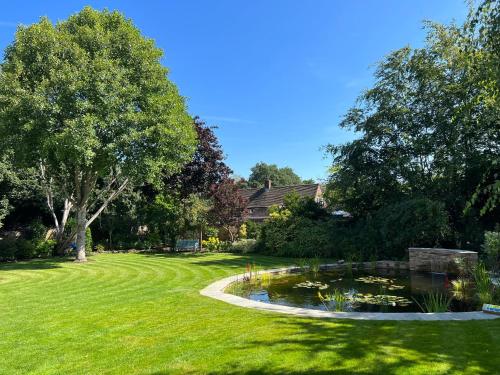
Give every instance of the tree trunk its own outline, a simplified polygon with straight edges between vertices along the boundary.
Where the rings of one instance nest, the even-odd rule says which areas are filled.
[[[75,262],[86,262],[85,244],[86,240],[86,225],[87,221],[86,214],[87,216],[87,211],[85,206],[78,208],[77,213],[77,225],[76,232],[77,230],[76,239],[76,251],[77,253]]]
[[[200,224],[199,233],[199,249],[201,253],[203,250],[202,244],[203,238],[203,234],[202,227]]]
[[[234,242],[234,235],[232,231],[230,226],[229,225],[226,229],[230,237],[231,244],[232,243]]]

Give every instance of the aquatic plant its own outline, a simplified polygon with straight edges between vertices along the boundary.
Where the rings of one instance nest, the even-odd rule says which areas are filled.
[[[246,266],[246,274],[244,277],[244,281],[250,282],[254,282],[258,281],[258,271],[255,262],[251,262],[253,263],[247,263]]]
[[[349,297],[344,293],[338,289],[334,289],[332,293],[326,294],[323,296],[319,290],[318,293],[318,297],[323,304],[327,310],[330,310],[329,305],[325,302],[333,302],[335,311],[340,312],[345,311],[347,305],[349,301]]]
[[[302,270],[300,271],[305,272],[308,268],[308,260],[304,258],[301,258],[297,260],[297,266]]]
[[[309,271],[315,275],[317,275],[318,274],[320,270],[320,266],[321,262],[319,258],[318,257],[314,257],[309,260]]]
[[[246,283],[244,283],[240,281],[237,281],[230,284],[225,288],[224,292],[227,293],[237,295],[243,295],[248,289]]]
[[[353,290],[350,294],[350,301],[354,304],[358,303],[374,305],[383,306],[407,306],[413,303],[412,301],[402,296],[386,294],[387,292],[384,288],[380,287],[377,294],[367,293],[360,293]]]
[[[414,300],[421,310],[425,313],[440,313],[449,311],[450,305],[451,305],[452,297],[448,295],[435,291],[433,291],[424,296],[421,304],[418,300],[414,299]]]
[[[309,281],[304,281],[293,286],[293,288],[303,288],[312,289],[316,288],[320,290],[323,290],[328,288],[328,284],[323,284],[322,282],[318,281],[313,281],[315,282]]]
[[[477,294],[481,303],[492,303],[494,292],[494,286],[491,279],[490,275],[486,269],[485,265],[483,263],[479,263],[473,270],[472,272],[476,290]]]
[[[269,273],[263,273],[260,277],[260,283],[262,287],[267,288],[271,285],[271,283],[272,275]]]
[[[388,278],[379,276],[368,275],[370,276],[364,276],[356,278],[355,281],[360,282],[367,284],[379,284],[383,286],[383,288],[392,291],[397,290],[401,290],[405,288],[405,286],[396,284],[396,279],[392,278]]]

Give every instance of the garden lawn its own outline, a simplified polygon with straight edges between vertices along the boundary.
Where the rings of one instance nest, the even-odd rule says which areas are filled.
[[[396,322],[307,319],[241,308],[201,296],[198,291],[217,279],[243,272],[248,261],[267,268],[292,263],[288,259],[257,256],[243,256],[223,254],[183,255],[103,254],[90,257],[88,264],[78,264],[64,260],[42,260],[0,265],[0,374],[28,373],[47,374],[170,374],[221,373],[250,374],[266,373],[279,374],[373,373],[390,374],[500,374],[500,321],[440,322]]]

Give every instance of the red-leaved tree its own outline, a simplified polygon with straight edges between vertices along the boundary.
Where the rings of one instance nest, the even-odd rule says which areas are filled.
[[[210,213],[210,216],[213,222],[227,231],[230,237],[233,242],[240,226],[243,222],[247,212],[247,208],[248,200],[239,193],[239,189],[233,180],[227,179],[220,184],[212,186],[211,192],[213,199],[213,207]]]

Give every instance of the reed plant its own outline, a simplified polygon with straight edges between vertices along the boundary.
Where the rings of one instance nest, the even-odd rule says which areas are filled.
[[[301,258],[297,260],[297,265],[300,269],[302,272],[306,272],[306,271],[308,268],[308,260],[304,258]]]
[[[309,271],[315,275],[319,274],[321,262],[319,258],[318,257],[314,257],[309,260]]]
[[[448,295],[435,291],[433,291],[424,296],[421,304],[416,298],[414,300],[421,310],[425,313],[440,313],[449,311],[450,305],[451,305],[452,297]]]
[[[481,303],[492,303],[494,292],[494,286],[492,282],[491,277],[483,263],[479,263],[473,270],[472,272],[476,290],[477,295]]]
[[[332,293],[328,293],[323,296],[319,290],[318,293],[318,297],[323,304],[327,310],[330,310],[330,305],[326,302],[333,302],[334,308],[335,311],[340,312],[345,311],[347,305],[349,301],[349,297],[345,295],[342,291],[338,289],[334,289]]]
[[[260,283],[263,288],[268,288],[271,284],[272,275],[269,273],[265,273],[260,276]]]

